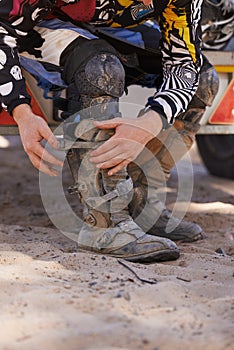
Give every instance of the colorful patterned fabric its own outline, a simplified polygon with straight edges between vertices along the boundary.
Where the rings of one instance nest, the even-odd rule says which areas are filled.
[[[174,118],[185,111],[197,88],[199,79],[199,71],[201,66],[200,41],[200,28],[201,6],[202,0],[153,0],[152,5],[146,6],[141,2],[130,0],[96,0],[96,8],[90,21],[90,10],[83,18],[80,11],[76,13],[75,8],[82,5],[87,4],[87,0],[81,0],[77,3],[66,1],[64,8],[73,8],[72,21],[89,20],[94,26],[104,26],[116,28],[131,28],[151,18],[157,18],[159,23],[162,35],[162,40],[161,44],[163,65],[163,83],[150,102],[152,108],[167,117],[169,123],[173,123]],[[14,107],[21,103],[29,103],[29,98],[25,89],[25,84],[21,74],[18,53],[26,50],[33,59],[39,60],[43,56],[41,48],[45,39],[33,27],[55,9],[56,14],[62,11],[61,2],[45,0],[2,0],[0,8],[0,98],[3,107],[11,112]],[[69,18],[68,10],[60,16]]]

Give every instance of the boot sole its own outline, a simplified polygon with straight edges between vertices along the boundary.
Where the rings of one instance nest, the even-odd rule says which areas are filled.
[[[153,263],[166,261],[175,260],[179,258],[180,254],[179,249],[177,250],[167,249],[156,252],[152,252],[144,254],[124,256],[124,254],[113,253],[113,252],[102,250],[96,250],[82,245],[78,245],[78,248],[84,251],[101,255],[104,255],[116,258],[120,258],[125,260],[128,261],[136,263]]]
[[[173,251],[168,249],[169,250],[164,250],[157,253],[153,253],[145,254],[140,256],[126,257],[128,258],[123,257],[121,257],[127,261],[138,263],[153,263],[166,261],[175,260],[179,258],[180,254],[179,250],[175,251],[177,250]]]

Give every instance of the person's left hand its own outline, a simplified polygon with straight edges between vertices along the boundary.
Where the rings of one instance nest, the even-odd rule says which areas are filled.
[[[115,134],[102,145],[92,152],[91,155],[90,161],[97,164],[97,168],[106,169],[110,168],[108,175],[113,175],[127,166],[130,162],[134,161],[141,152],[146,144],[153,138],[156,137],[162,128],[162,123],[161,118],[154,110],[148,110],[144,115],[138,118],[132,119],[115,118],[110,120],[99,122],[94,122],[96,127],[102,129],[115,129]]]

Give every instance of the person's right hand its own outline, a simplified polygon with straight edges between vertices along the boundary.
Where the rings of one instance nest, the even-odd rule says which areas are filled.
[[[125,168],[128,164],[136,159],[142,151],[148,142],[157,136],[163,127],[162,120],[158,113],[150,109],[142,114],[139,118],[115,118],[103,121],[94,121],[94,125],[98,128],[103,129],[115,129],[115,134],[111,137],[100,146],[91,152],[90,162],[96,163],[97,168],[104,169],[109,169],[108,174],[110,176],[116,174],[121,170]]]
[[[44,138],[55,150],[57,147],[57,142],[56,138],[49,127],[44,119],[38,116],[33,113],[30,106],[26,104],[22,104],[13,109],[13,117],[16,122],[18,126],[21,139],[25,152],[26,152],[35,168],[51,176],[57,176],[59,172],[52,167],[56,166],[61,167],[63,166],[63,162],[58,159],[50,153],[41,145],[41,142]]]

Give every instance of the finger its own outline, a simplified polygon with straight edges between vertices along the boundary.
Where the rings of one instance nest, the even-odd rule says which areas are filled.
[[[119,125],[123,123],[123,122],[122,118],[114,118],[109,120],[103,121],[94,121],[94,125],[98,128],[104,129],[115,128]]]
[[[125,160],[123,161],[116,166],[112,168],[112,169],[108,171],[108,175],[111,176],[116,174],[121,170],[125,168],[126,168],[126,167],[130,162],[131,161]]]
[[[111,151],[109,150],[116,148],[114,147],[118,146],[118,142],[114,139],[114,136],[113,136],[96,149],[90,153],[91,157],[96,157],[101,155],[105,153]]]
[[[107,169],[112,168],[116,166],[126,160],[129,162],[130,162],[130,160],[128,161],[125,156],[118,155],[117,157],[110,159],[102,163],[96,164],[97,168],[102,169]]]
[[[54,137],[56,136],[52,134],[49,138],[50,139],[46,139],[47,141],[53,148],[57,150],[58,148],[58,141],[56,137]]]
[[[37,143],[32,150],[40,159],[56,166],[62,167],[64,163],[55,157],[50,153],[43,147],[42,147],[40,143]]]
[[[51,176],[58,176],[58,171],[54,169],[53,169],[47,164],[42,161],[41,160],[36,154],[32,153],[30,153],[29,156],[29,158],[34,167],[40,171]]]
[[[49,127],[49,126],[45,125],[47,126],[45,128],[44,124],[42,128],[40,128],[40,133],[43,139],[44,138],[53,148],[57,149],[58,148],[58,144],[57,140],[55,136]]]
[[[93,163],[100,164],[98,163],[103,163],[109,160],[113,159],[117,157],[118,158],[122,152],[121,151],[118,147],[114,147],[114,148],[108,151],[97,156],[90,157],[90,161]]]
[[[50,167],[51,166],[47,164],[42,161],[40,162],[39,171],[51,176],[58,176],[59,172],[58,174],[58,171]]]
[[[126,164],[130,163],[133,159],[133,157],[125,153],[122,152],[117,154],[116,155],[115,157],[111,157],[105,161],[96,164],[97,168],[102,169],[108,169],[112,168],[125,161],[127,162]]]

